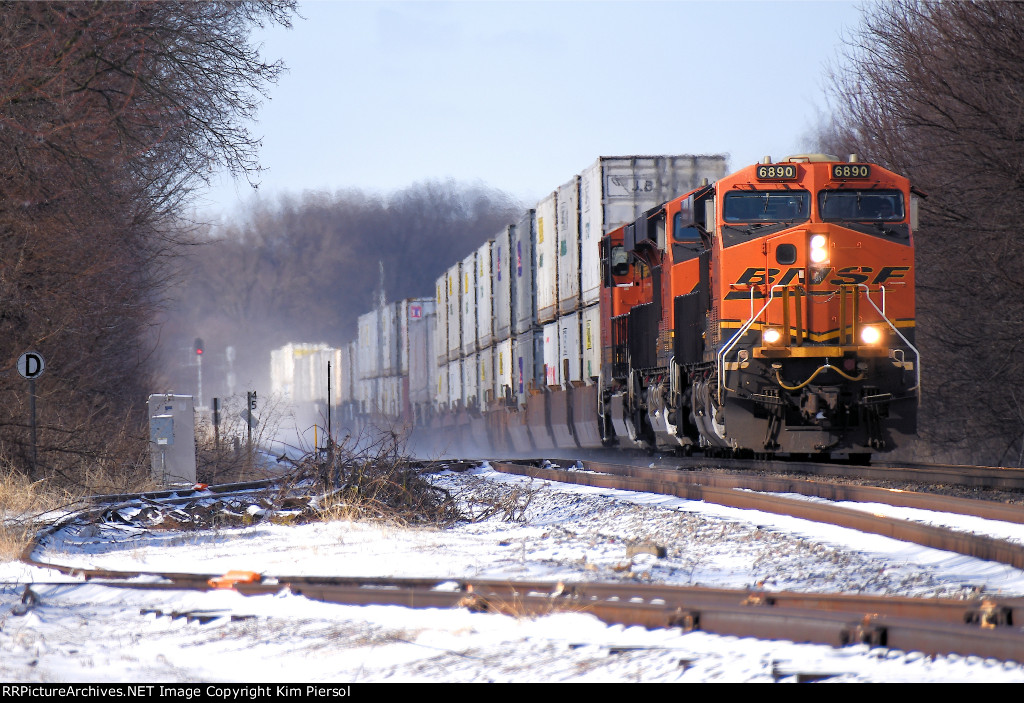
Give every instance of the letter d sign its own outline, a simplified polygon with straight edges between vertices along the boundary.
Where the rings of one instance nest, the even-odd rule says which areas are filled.
[[[35,352],[26,352],[18,359],[18,372],[25,378],[32,381],[42,375],[45,365],[43,357],[39,354]]]

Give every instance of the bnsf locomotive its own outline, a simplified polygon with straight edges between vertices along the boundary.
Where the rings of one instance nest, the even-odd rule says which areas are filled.
[[[683,451],[867,455],[901,446],[903,436],[915,434],[920,388],[920,358],[914,343],[914,232],[919,195],[904,178],[877,165],[823,155],[804,155],[756,164],[726,176],[723,157],[605,157],[439,279],[435,298],[412,299],[364,316],[346,368],[349,379],[359,379],[365,397],[347,406],[350,423],[381,415],[419,426],[426,451],[537,452],[616,446]],[[641,162],[651,177],[634,177]],[[620,177],[613,169],[628,166],[630,177]],[[403,340],[393,354],[391,338]]]
[[[808,154],[752,166],[668,202],[607,235],[601,244],[605,283],[602,305],[603,362],[600,413],[604,441],[663,447],[705,447],[760,452],[865,454],[898,446],[901,437],[915,432],[920,383],[920,359],[914,344],[914,230],[918,197],[907,180],[877,165]]]

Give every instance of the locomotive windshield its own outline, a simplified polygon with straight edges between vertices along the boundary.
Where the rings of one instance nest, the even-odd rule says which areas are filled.
[[[726,194],[724,204],[724,221],[731,223],[757,223],[802,221],[808,219],[810,207],[810,193],[802,190],[755,190],[753,191],[734,191]]]
[[[902,221],[905,216],[903,193],[895,190],[824,190],[819,193],[819,210],[824,221]]]

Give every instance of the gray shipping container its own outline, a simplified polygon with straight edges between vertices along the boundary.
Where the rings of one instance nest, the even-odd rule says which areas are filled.
[[[498,234],[493,241],[491,258],[492,272],[492,295],[493,329],[494,339],[499,342],[510,338],[512,331],[512,281],[514,269],[511,264],[510,249],[514,225],[509,225]]]
[[[536,323],[536,302],[534,291],[535,264],[533,247],[534,239],[534,210],[528,210],[516,225],[512,232],[510,263],[510,269],[513,273],[512,282],[512,315],[513,333],[517,335],[532,330]]]
[[[583,307],[599,302],[600,282],[599,241],[603,235],[616,228],[635,220],[645,211],[699,186],[705,177],[711,183],[727,174],[727,158],[723,155],[678,155],[674,156],[635,156],[601,157],[580,175],[581,303]]]

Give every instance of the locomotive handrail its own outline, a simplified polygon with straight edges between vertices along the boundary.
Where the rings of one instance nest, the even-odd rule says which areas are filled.
[[[754,295],[751,289],[751,316],[719,351],[717,355],[718,361],[718,386],[717,390],[718,404],[722,403],[722,389],[729,390],[725,385],[725,357],[736,345],[753,324],[765,311],[775,298],[776,290],[788,287],[781,284],[771,286],[768,299],[759,311],[754,315]],[[920,385],[921,376],[920,365],[920,352],[885,314],[885,306],[886,293],[884,285],[878,288],[881,295],[881,308],[870,296],[871,290],[867,284],[858,284],[857,288],[863,290],[865,298],[892,330],[915,355],[915,385],[908,390],[917,391],[919,406],[921,402]]]
[[[781,284],[771,286],[768,299],[759,311],[753,315],[754,303],[753,289],[750,294],[752,313],[750,319],[740,327],[740,328],[727,343],[717,354],[718,362],[718,377],[717,392],[719,406],[722,402],[722,391],[725,384],[725,376],[724,363],[725,355],[733,348],[752,325],[768,307],[774,299],[776,289],[786,287]]]
[[[885,287],[880,285],[880,290],[882,298],[882,306],[881,308],[871,299],[869,287],[865,284],[858,284],[865,292],[865,298],[872,305],[882,318],[902,341],[908,347],[912,350],[915,355],[915,375],[916,379],[915,384],[910,390],[917,391],[918,400],[918,404],[921,405],[921,395],[920,391],[921,371],[920,352],[907,338],[885,314]]]

